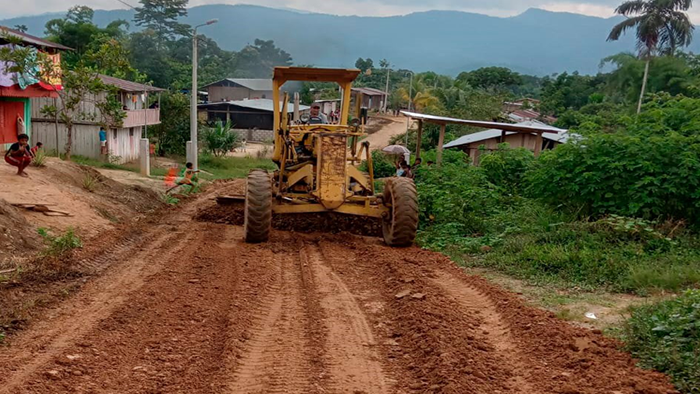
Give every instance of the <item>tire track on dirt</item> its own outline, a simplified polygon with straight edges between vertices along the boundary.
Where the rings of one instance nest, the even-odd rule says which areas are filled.
[[[315,245],[307,245],[301,252],[302,259],[310,268],[315,279],[321,306],[324,310],[327,339],[327,353],[325,357],[330,376],[326,388],[332,393],[389,393],[390,384],[385,376],[379,356],[373,350],[377,345],[372,331],[367,319],[357,303],[354,296],[345,284],[326,262],[330,257],[323,254],[323,250]]]
[[[508,382],[514,393],[527,394],[536,394],[540,392],[532,387],[528,380],[531,374],[529,368],[511,335],[509,327],[503,320],[497,310],[495,305],[488,297],[472,287],[463,283],[452,275],[445,272],[435,271],[435,278],[431,278],[434,285],[442,289],[459,304],[461,313],[480,318],[481,323],[479,327],[482,331],[477,333],[479,342],[493,346],[505,365],[511,366],[512,375]]]
[[[271,243],[272,255],[260,255],[261,260],[278,259],[274,267],[276,279],[274,284],[265,290],[266,295],[257,309],[260,317],[251,330],[250,338],[246,344],[244,353],[235,367],[233,380],[229,386],[229,393],[311,393],[324,392],[321,388],[324,367],[321,359],[324,347],[321,331],[319,327],[318,308],[314,295],[313,285],[297,253],[291,252],[299,249],[300,245],[291,238],[285,235],[289,242],[280,241]]]
[[[0,394],[16,394],[28,378],[36,373],[38,369],[63,352],[79,338],[92,329],[103,319],[112,313],[127,300],[128,294],[144,285],[144,277],[151,275],[159,270],[170,254],[163,254],[159,248],[186,234],[162,231],[145,238],[152,242],[149,248],[142,247],[143,242],[133,243],[134,248],[128,248],[128,241],[124,247],[115,247],[122,253],[112,259],[126,258],[108,278],[103,277],[88,285],[79,297],[20,335],[12,342],[16,345],[0,356],[0,363],[4,370],[12,371],[0,377]],[[87,261],[82,263],[97,267],[97,264]]]

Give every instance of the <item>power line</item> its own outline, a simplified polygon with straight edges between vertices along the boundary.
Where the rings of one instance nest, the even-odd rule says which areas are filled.
[[[131,8],[132,9],[136,9],[136,8],[129,4],[124,1],[120,0],[116,0],[119,2]]]

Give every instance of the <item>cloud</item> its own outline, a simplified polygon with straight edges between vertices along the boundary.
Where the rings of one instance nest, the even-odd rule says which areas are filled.
[[[615,8],[622,0],[588,0],[579,2],[568,0],[190,0],[190,6],[209,4],[253,4],[277,8],[290,8],[306,11],[339,15],[379,16],[402,15],[414,12],[433,10],[456,10],[504,17],[516,15],[530,8],[540,8],[552,11],[577,13],[602,17],[612,16]],[[23,15],[34,15],[49,12],[65,11],[77,2],[97,9],[106,9],[127,8],[116,0],[21,0],[22,7],[17,7],[17,0],[0,0],[0,7],[3,11],[0,19]],[[700,11],[691,10],[691,18],[700,24]],[[124,0],[129,4],[138,5],[138,0]]]

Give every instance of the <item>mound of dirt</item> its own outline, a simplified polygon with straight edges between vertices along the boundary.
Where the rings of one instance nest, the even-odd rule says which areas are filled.
[[[379,219],[329,213],[317,213],[315,214],[297,214],[273,215],[273,228],[280,230],[307,233],[341,233],[345,232],[365,236],[382,236],[381,222]],[[201,209],[195,216],[195,220],[202,222],[208,222],[241,226],[244,224],[244,203],[225,205],[212,204]]]
[[[46,216],[37,212],[21,211],[20,215],[34,227],[43,227],[61,233],[72,227],[83,239],[94,237],[118,223],[128,222],[138,215],[151,212],[164,205],[156,192],[141,186],[124,184],[104,176],[92,168],[56,159],[50,158],[43,168],[29,168],[29,178],[17,177],[9,166],[0,166],[0,183],[5,186],[0,191],[0,198],[11,204],[21,203],[26,204],[45,204],[54,210],[65,212],[70,216]]]
[[[27,258],[34,252],[38,251],[41,247],[41,240],[38,234],[21,213],[14,207],[1,198],[0,201],[0,269],[11,268],[14,266],[12,258],[16,256]]]

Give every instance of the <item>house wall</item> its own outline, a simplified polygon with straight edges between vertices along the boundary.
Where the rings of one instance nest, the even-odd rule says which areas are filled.
[[[73,129],[73,133],[72,154],[84,156],[96,159],[100,157],[99,126],[91,124],[74,124]],[[58,134],[55,122],[35,121],[32,125],[33,134],[35,142],[43,142],[45,151],[53,151],[64,152],[67,141],[67,129],[65,125],[60,123],[58,125]]]
[[[114,162],[118,164],[126,163],[137,160],[139,157],[138,143],[142,132],[142,127],[134,127],[132,128],[125,128],[108,130],[108,137],[107,135],[110,158]]]
[[[139,159],[138,142],[142,132],[142,127],[107,130],[107,136],[110,158],[118,165]],[[100,159],[99,126],[94,124],[74,124],[73,132],[72,154],[96,159]],[[39,121],[32,123],[33,141],[43,143],[46,151],[54,151],[58,148],[58,152],[64,152],[67,141],[67,127],[63,124],[58,123],[58,136],[55,123]]]
[[[481,146],[484,146],[486,151],[491,151],[496,150],[501,142],[499,137],[477,142],[471,144],[461,149],[473,159],[475,164],[479,164],[479,158],[482,153]],[[504,142],[508,143],[511,148],[518,148],[523,147],[534,152],[537,139],[536,135],[528,134],[510,134],[512,135],[507,135]],[[560,144],[543,138],[543,149],[552,149]]]
[[[212,86],[208,88],[209,98],[209,102],[212,103],[227,101],[232,101],[248,99],[265,98],[272,98],[272,91],[259,91],[251,90],[247,88],[239,87]]]

